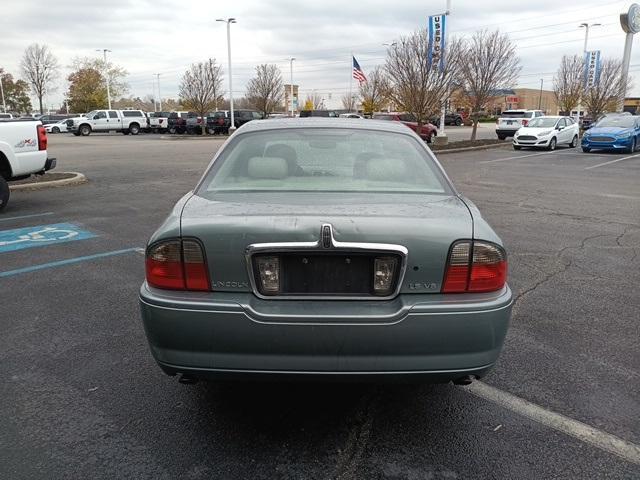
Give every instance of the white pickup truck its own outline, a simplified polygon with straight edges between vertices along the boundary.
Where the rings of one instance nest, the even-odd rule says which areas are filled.
[[[168,129],[168,119],[171,112],[153,112],[148,114],[149,118],[149,126],[150,130],[154,133],[165,133]]]
[[[67,130],[77,136],[81,135],[85,136],[89,135],[93,132],[108,132],[113,131],[120,132],[126,135],[130,134],[136,135],[142,130],[148,128],[148,120],[146,114],[139,110],[95,110],[90,112],[83,118],[74,118],[72,125],[67,122]]]
[[[0,211],[7,205],[10,194],[9,186],[7,182],[11,180],[19,180],[28,177],[32,174],[42,174],[56,166],[56,159],[47,157],[47,135],[44,127],[39,120],[0,120]]]

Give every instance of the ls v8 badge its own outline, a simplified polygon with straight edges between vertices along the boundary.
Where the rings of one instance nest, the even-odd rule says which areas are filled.
[[[437,289],[437,284],[433,282],[429,283],[419,283],[415,282],[413,283],[409,283],[409,289],[412,290],[433,290]]]
[[[36,140],[34,139],[24,139],[26,140],[22,140],[15,145],[14,148],[32,147],[36,146]]]

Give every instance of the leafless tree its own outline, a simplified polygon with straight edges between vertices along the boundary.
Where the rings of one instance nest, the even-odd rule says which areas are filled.
[[[304,105],[304,109],[309,110],[317,110],[322,108],[323,100],[321,96],[313,90],[311,94],[307,94]]]
[[[367,81],[360,84],[359,91],[362,101],[363,110],[365,114],[371,114],[382,109],[389,96],[391,87],[387,76],[383,67],[378,66],[368,74]]]
[[[205,120],[207,113],[213,110],[219,100],[220,101],[223,93],[222,88],[222,67],[216,63],[216,59],[208,59],[207,61],[192,64],[182,77],[179,92],[181,103],[186,109],[196,112],[199,116],[203,118],[202,124],[202,134],[206,134],[206,124]]]
[[[265,118],[281,106],[284,96],[284,90],[281,72],[277,65],[273,64],[261,64],[256,67],[256,76],[248,81],[246,95],[255,109],[261,112]]]
[[[38,98],[40,113],[44,114],[43,103],[43,97],[48,93],[53,91],[52,83],[58,77],[59,69],[58,61],[47,46],[35,43],[28,46],[24,53],[20,64],[22,73],[29,83],[34,94]]]
[[[429,39],[426,30],[421,30],[409,36],[401,38],[388,49],[385,70],[390,82],[389,97],[399,108],[414,115],[419,124],[424,124],[435,114],[440,110],[442,103],[450,94],[457,78],[464,49],[460,40],[454,38],[449,40],[444,53],[444,68],[440,69],[439,62],[430,62],[427,54],[429,47]]]
[[[460,74],[463,89],[467,95],[472,112],[473,126],[470,140],[475,140],[476,136],[479,114],[491,98],[495,97],[495,90],[502,88],[509,88],[516,82],[521,68],[519,59],[516,53],[516,48],[507,35],[501,34],[498,30],[491,32],[487,30],[481,30],[474,33],[470,39],[465,50],[464,59],[461,63]]]
[[[356,94],[352,93],[351,94],[347,93],[342,96],[341,102],[344,109],[350,112],[357,111],[357,107],[359,102],[359,98]]]
[[[581,56],[575,55],[571,56],[563,55],[559,68],[553,80],[554,92],[557,102],[561,110],[570,115],[573,110],[579,105],[583,87],[583,82],[584,62]]]
[[[622,61],[613,59],[602,59],[599,78],[595,85],[589,88],[584,91],[583,102],[588,112],[592,119],[597,119],[600,115],[609,111],[615,111],[619,100],[625,96],[627,89],[631,87],[630,83],[625,84],[622,73]]]

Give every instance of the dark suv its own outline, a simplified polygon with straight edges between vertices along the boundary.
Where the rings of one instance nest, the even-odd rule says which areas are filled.
[[[168,118],[167,123],[168,132],[172,134],[179,133],[185,133],[186,129],[186,122],[189,112],[179,111],[170,113]]]
[[[459,126],[463,125],[464,121],[463,117],[459,113],[451,112],[447,112],[445,115],[445,125],[452,125]],[[430,123],[434,124],[439,128],[441,119],[440,114],[431,118]]]

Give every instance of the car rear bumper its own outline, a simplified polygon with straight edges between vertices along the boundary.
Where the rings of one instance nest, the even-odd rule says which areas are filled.
[[[510,136],[512,136],[516,133],[520,127],[516,127],[518,128],[496,128],[496,134],[501,135]]]
[[[159,365],[168,375],[187,374],[199,377],[220,376],[250,376],[415,377],[428,381],[444,382],[471,375],[480,377],[488,371],[499,356],[508,326],[512,304],[512,294],[508,287],[492,294],[456,295],[405,294],[388,301],[287,301],[261,300],[250,293],[220,293],[168,292],[150,288],[144,283],[140,292],[140,304],[143,322],[152,354]]]

